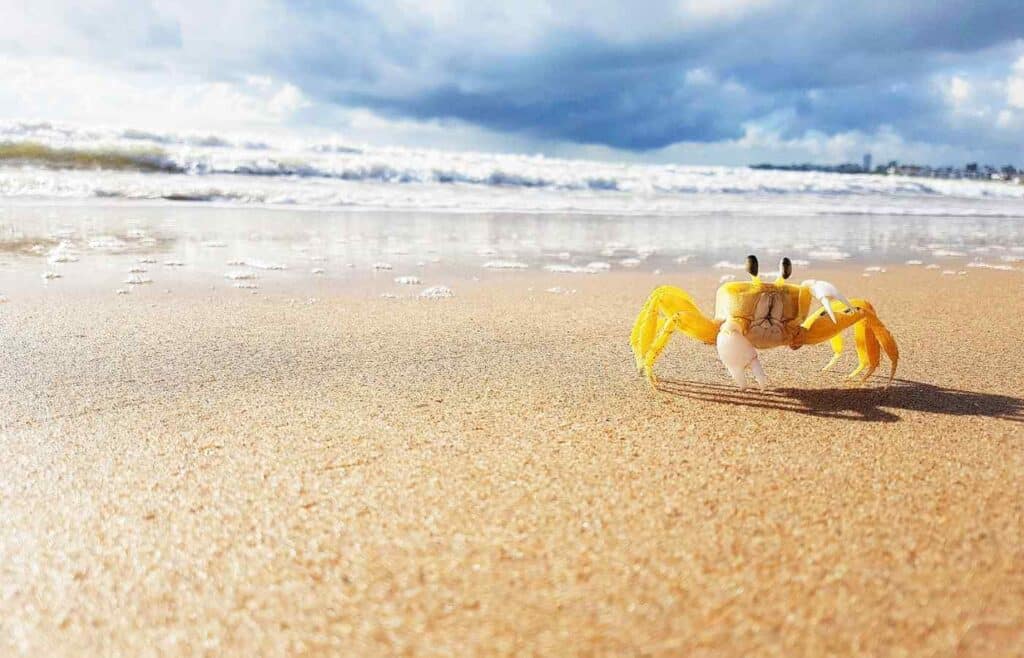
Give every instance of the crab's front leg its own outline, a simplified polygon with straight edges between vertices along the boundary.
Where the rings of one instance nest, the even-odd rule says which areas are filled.
[[[717,337],[716,344],[720,359],[732,376],[741,390],[746,388],[746,369],[750,367],[760,388],[764,389],[768,385],[768,380],[754,347],[744,334],[740,325],[734,321],[727,321],[722,326]]]

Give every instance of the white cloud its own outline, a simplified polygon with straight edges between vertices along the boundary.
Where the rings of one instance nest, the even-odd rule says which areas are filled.
[[[771,0],[680,0],[678,5],[680,13],[687,19],[709,21],[734,20],[742,16],[770,6],[776,3]]]
[[[684,78],[686,84],[694,86],[700,86],[712,84],[716,82],[716,77],[713,72],[705,68],[696,68],[686,71]]]
[[[112,71],[86,62],[60,57],[0,58],[0,117],[7,119],[25,119],[70,120],[87,124],[108,124],[165,130],[200,130],[263,129],[279,126],[296,112],[308,107],[310,103],[299,89],[292,84],[263,77],[249,77],[239,82],[207,81],[197,77],[147,72]]]
[[[298,88],[290,83],[286,83],[278,89],[268,101],[268,108],[274,115],[287,117],[298,111],[312,106],[312,104]]]
[[[1011,73],[1006,82],[1006,101],[1009,106],[1013,108],[1024,109],[1024,55],[1016,61]]]
[[[949,81],[947,89],[947,94],[949,99],[954,106],[959,107],[965,104],[970,99],[972,92],[971,84],[963,76],[953,76]]]
[[[1010,153],[1024,138],[1024,43],[999,36],[1012,4],[978,11],[994,20],[974,23],[965,51],[944,51],[943,27],[920,20],[942,14],[925,3],[899,11],[779,0],[681,0],[614,2],[527,0],[499,5],[468,0],[355,0],[350,3],[289,3],[284,0],[35,0],[0,0],[0,118],[54,120],[162,130],[344,132],[349,141],[495,150],[528,150],[619,159],[741,163],[762,160],[858,161],[863,150],[877,151],[876,158],[961,160],[959,153],[985,143],[994,158]],[[965,14],[982,5],[963,2],[946,10]],[[692,140],[636,153],[606,145],[647,149],[680,139]],[[911,23],[922,31],[906,38]],[[634,139],[614,139],[616,131]]]

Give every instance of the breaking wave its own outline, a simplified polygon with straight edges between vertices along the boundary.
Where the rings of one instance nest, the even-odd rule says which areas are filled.
[[[129,129],[99,130],[62,126],[45,122],[0,124],[0,197],[149,199],[175,201],[439,210],[641,214],[718,214],[762,212],[768,214],[875,214],[1016,217],[1023,215],[1024,186],[993,182],[926,179],[891,176],[755,170],[744,167],[657,165],[559,159],[539,156],[357,146],[339,140],[309,141],[163,133]]]
[[[183,169],[166,158],[165,154],[156,149],[72,148],[57,148],[36,142],[26,141],[0,143],[0,165],[9,166],[36,166],[51,169],[82,169],[149,172],[182,173]]]

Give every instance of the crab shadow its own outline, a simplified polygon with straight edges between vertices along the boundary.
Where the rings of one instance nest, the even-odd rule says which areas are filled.
[[[973,416],[1024,422],[1024,399],[1003,395],[961,390],[897,378],[888,388],[847,386],[818,389],[774,388],[763,391],[752,389],[743,391],[732,385],[683,380],[661,379],[656,387],[662,392],[677,397],[729,405],[789,411],[810,416],[874,422],[895,422],[901,420],[900,411],[914,411],[956,416]]]

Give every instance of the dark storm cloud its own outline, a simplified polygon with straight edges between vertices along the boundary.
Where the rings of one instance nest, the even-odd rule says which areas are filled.
[[[699,22],[682,15],[673,26],[649,25],[650,37],[622,25],[629,38],[617,39],[616,26],[569,19],[540,27],[528,47],[504,49],[475,35],[472,16],[454,38],[449,27],[400,21],[398,10],[370,12],[353,7],[311,10],[302,29],[307,40],[287,39],[292,49],[273,63],[280,73],[298,81],[306,93],[334,103],[363,106],[389,116],[422,119],[458,119],[497,131],[638,150],[657,148],[681,141],[712,142],[741,137],[745,123],[772,115],[785,117],[784,135],[797,135],[812,130],[828,134],[853,130],[871,132],[882,126],[899,126],[916,139],[935,139],[926,126],[945,131],[943,100],[933,86],[933,75],[991,67],[1001,49],[1024,37],[1024,1],[985,1],[752,4],[749,9]],[[636,22],[645,24],[645,15],[665,15],[665,5],[634,3]]]
[[[1020,0],[937,0],[838,2],[779,0],[688,0],[624,3],[526,0],[506,5],[456,0],[430,2],[386,1],[215,3],[126,3],[111,0],[86,10],[71,7],[64,13],[69,31],[42,44],[10,37],[20,50],[46,48],[65,54],[78,44],[91,56],[136,67],[177,67],[213,80],[243,80],[254,75],[290,81],[321,107],[364,108],[393,119],[455,119],[503,134],[644,151],[680,142],[712,143],[741,138],[751,124],[768,125],[783,138],[893,129],[905,138],[927,143],[998,142],[1006,137],[955,117],[940,84],[952,78],[1005,80],[1024,49],[1024,3]],[[993,123],[1007,95],[988,84],[984,107],[974,109]]]

